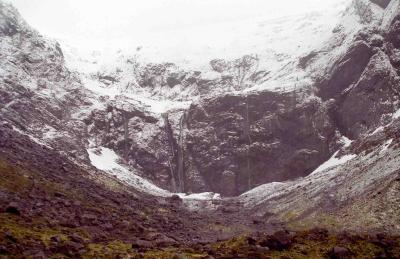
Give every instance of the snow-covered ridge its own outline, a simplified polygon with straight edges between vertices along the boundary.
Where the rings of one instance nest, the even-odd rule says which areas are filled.
[[[312,5],[312,9],[293,12],[284,10],[280,13],[272,15],[266,12],[265,16],[259,15],[251,18],[246,16],[215,23],[204,23],[168,30],[168,36],[160,32],[152,36],[142,44],[136,45],[132,42],[129,47],[119,46],[110,46],[105,49],[93,51],[96,46],[90,51],[77,47],[65,40],[60,40],[65,55],[66,63],[69,69],[78,73],[84,86],[99,95],[106,96],[113,98],[117,95],[123,95],[142,103],[155,113],[163,113],[172,109],[181,109],[189,106],[191,102],[197,100],[199,93],[195,87],[187,88],[177,85],[171,88],[142,89],[138,84],[137,65],[144,67],[146,63],[157,63],[170,62],[187,71],[201,71],[201,77],[207,80],[221,77],[210,68],[210,61],[217,58],[232,60],[248,54],[256,55],[259,60],[258,69],[268,75],[261,85],[256,85],[247,91],[279,88],[285,90],[295,87],[307,86],[313,84],[307,71],[298,68],[297,63],[298,59],[316,49],[322,48],[332,35],[332,31],[342,18],[342,14],[352,0],[327,0],[324,4]],[[111,75],[119,80],[105,83],[99,79],[99,75]],[[231,89],[219,90],[225,93]],[[190,33],[191,37],[181,38]]]
[[[108,32],[110,36],[116,34],[120,35],[114,42],[107,42],[107,47],[103,47],[103,42],[91,43],[89,49],[84,41],[80,40],[78,45],[73,39],[67,40],[61,38],[61,42],[69,43],[85,56],[90,56],[93,50],[99,50],[95,55],[102,59],[114,56],[119,51],[127,55],[136,55],[139,48],[140,57],[142,61],[155,63],[172,62],[180,66],[196,70],[208,67],[208,62],[214,58],[232,59],[240,57],[246,54],[255,53],[276,61],[312,50],[321,42],[327,39],[340,18],[340,14],[349,5],[352,0],[326,0],[322,5],[320,1],[310,0],[305,1],[300,5],[293,0],[289,0],[282,3],[255,1],[248,2],[236,1],[220,1],[216,3],[200,1],[194,1],[193,6],[208,8],[191,19],[189,17],[180,24],[170,25],[168,29],[151,31],[150,33],[134,35],[125,31],[126,27],[120,26],[114,31]],[[192,9],[187,3],[180,1],[175,1],[167,4],[171,6],[177,6],[184,12],[185,8]],[[171,16],[168,23],[172,22],[179,17]],[[159,15],[158,19],[167,18],[165,13]],[[251,13],[247,13],[247,9],[251,9]],[[218,17],[208,17],[212,14]],[[157,23],[156,18],[151,21]],[[128,37],[135,38],[130,41]],[[182,12],[177,15],[184,15]]]
[[[121,46],[110,46],[105,49],[87,51],[76,47],[64,40],[60,40],[65,56],[66,64],[71,71],[76,71],[85,87],[99,95],[114,98],[118,95],[123,95],[148,107],[153,113],[164,113],[173,109],[185,109],[201,95],[197,85],[185,86],[178,84],[171,87],[162,85],[149,88],[139,86],[139,75],[147,64],[175,64],[178,70],[191,71],[198,71],[200,79],[215,80],[223,78],[225,74],[216,73],[210,65],[210,61],[216,58],[231,61],[250,54],[258,58],[257,71],[264,75],[260,82],[252,82],[249,87],[240,92],[267,90],[284,91],[312,86],[315,79],[323,75],[348,48],[356,34],[367,24],[381,24],[384,12],[382,8],[365,0],[329,0],[310,9],[294,13],[281,13],[270,16],[260,16],[232,19],[223,22],[198,24],[187,27],[169,30],[168,35],[156,35],[147,42],[139,45],[131,44],[127,47]],[[315,56],[306,68],[299,66],[299,59],[315,52]],[[209,95],[225,94],[234,90],[218,86],[209,91]],[[367,17],[363,17],[364,13],[360,13],[360,8],[368,8]],[[193,37],[182,39],[189,32]]]

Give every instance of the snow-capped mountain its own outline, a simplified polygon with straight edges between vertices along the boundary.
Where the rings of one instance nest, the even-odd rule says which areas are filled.
[[[323,227],[329,230],[374,232],[385,231],[389,236],[400,233],[399,211],[399,97],[400,5],[397,0],[328,0],[320,7],[270,19],[260,16],[235,19],[210,25],[206,23],[167,32],[172,44],[156,44],[166,35],[155,35],[145,44],[128,49],[88,52],[67,42],[48,39],[27,24],[13,6],[0,2],[0,170],[5,177],[0,190],[0,203],[6,213],[33,218],[28,224],[48,225],[50,234],[66,232],[56,240],[41,234],[37,227],[26,235],[40,235],[45,246],[51,243],[54,251],[46,250],[43,256],[53,253],[66,253],[70,256],[97,256],[96,244],[109,252],[121,249],[127,254],[133,249],[176,246],[189,243],[203,244],[257,231],[273,231],[288,227],[295,230]],[[0,227],[7,240],[21,241],[14,227],[19,220],[0,215],[8,225]],[[267,244],[268,249],[254,251],[262,258],[272,255],[275,247],[257,235],[245,245]],[[197,35],[192,41],[174,43],[174,35],[189,33]],[[0,242],[0,251],[15,252],[21,247]],[[289,231],[269,238],[298,241]],[[215,36],[215,40],[204,38],[202,32]],[[36,243],[23,242],[22,247],[34,247]],[[80,239],[73,236],[74,228],[79,230]],[[224,30],[225,41],[216,35]],[[385,249],[386,256],[397,253]],[[139,241],[132,239],[132,233],[138,236]],[[64,217],[57,214],[57,210],[63,211]],[[131,242],[128,249],[123,242]]]

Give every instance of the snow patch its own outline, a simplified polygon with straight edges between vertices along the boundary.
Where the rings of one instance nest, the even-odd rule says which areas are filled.
[[[217,193],[211,192],[205,192],[203,193],[186,194],[184,193],[176,193],[181,199],[194,200],[219,200],[221,199],[221,195]]]
[[[285,186],[285,183],[279,182],[271,182],[273,183],[269,183],[262,185],[259,186],[240,195],[240,197],[245,198],[250,198],[248,197],[254,198],[258,198],[262,197],[262,199],[267,199],[273,197],[273,196],[278,194],[278,190],[280,190],[282,186]]]
[[[93,148],[89,148],[94,145],[91,143],[87,150],[91,164],[98,169],[103,171],[111,175],[133,187],[137,188],[139,190],[153,195],[166,197],[171,196],[171,193],[158,187],[152,183],[130,171],[123,166],[118,163],[119,157],[113,150],[103,147]]]
[[[382,148],[380,152],[381,153],[382,153],[386,151],[393,141],[393,139],[391,139],[387,140],[382,146]]]
[[[398,109],[392,116],[393,119],[397,119],[400,118],[400,109]]]
[[[347,136],[342,136],[341,141],[344,145],[344,147],[349,147],[353,141],[346,137]]]
[[[103,171],[112,176],[114,176],[121,181],[126,183],[131,186],[139,190],[152,195],[166,197],[170,197],[176,194],[182,199],[190,203],[190,201],[204,201],[217,200],[221,199],[220,194],[209,192],[188,194],[182,193],[172,193],[166,190],[160,188],[155,185],[149,181],[139,176],[133,172],[129,170],[119,163],[120,157],[112,150],[108,148],[102,147],[96,147],[93,141],[89,141],[89,147],[87,150],[91,164],[98,169]]]
[[[50,149],[54,149],[53,148],[41,140],[35,137],[30,134],[23,131],[19,129],[14,126],[12,126],[14,131],[15,131],[30,138],[33,141],[38,144],[46,147]]]
[[[377,128],[370,134],[373,135],[384,130],[384,128],[385,127],[381,126]]]
[[[310,174],[313,175],[320,172],[331,168],[336,167],[345,163],[351,160],[356,157],[358,156],[354,154],[345,155],[339,158],[337,158],[339,151],[338,151],[334,153],[334,154],[331,158],[322,164],[315,170]]]

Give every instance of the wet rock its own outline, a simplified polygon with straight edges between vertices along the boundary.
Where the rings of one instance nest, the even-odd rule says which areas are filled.
[[[295,93],[285,94],[265,91],[247,96],[232,96],[228,95],[204,100],[201,104],[192,105],[187,116],[187,123],[190,130],[187,137],[186,154],[187,158],[197,170],[208,186],[209,190],[225,196],[230,196],[242,193],[260,184],[276,181],[283,181],[306,175],[311,172],[331,155],[330,147],[335,141],[335,132],[333,123],[329,117],[327,108],[318,97],[301,101]]]

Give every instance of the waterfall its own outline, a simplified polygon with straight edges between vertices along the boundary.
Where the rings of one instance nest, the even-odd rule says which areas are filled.
[[[169,113],[163,114],[164,126],[165,133],[167,137],[169,154],[168,158],[168,162],[170,170],[171,178],[171,185],[174,192],[184,192],[185,190],[184,182],[185,182],[184,157],[184,130],[185,112],[180,118],[178,127],[179,133],[176,139],[174,136],[173,128],[169,119]]]
[[[250,148],[252,143],[251,134],[250,136],[251,127],[250,129],[249,104],[249,97],[250,96],[246,95],[246,115],[245,132],[247,139],[248,143],[247,144],[246,154],[247,166],[246,170],[247,170],[248,178],[248,182],[249,190],[252,186],[252,176],[250,158]]]
[[[127,159],[128,159],[128,136],[129,138],[128,129],[128,124],[129,120],[127,114],[127,112],[123,111],[122,110],[123,118],[124,136],[124,158]]]
[[[168,143],[168,149],[170,150],[170,154],[168,156],[168,164],[170,169],[170,173],[172,189],[174,192],[178,192],[178,187],[176,183],[176,179],[174,162],[173,161],[175,157],[175,154],[174,141],[172,129],[169,121],[169,117],[168,113],[166,113],[162,115],[162,117],[164,121],[164,129],[167,137]]]
[[[183,124],[185,120],[186,113],[184,112],[180,119],[179,124],[179,135],[177,149],[177,164],[178,180],[180,192],[185,190],[184,181],[184,147],[183,149],[184,139]]]

